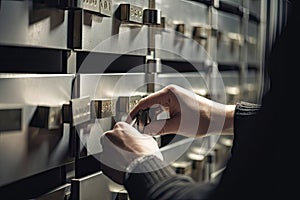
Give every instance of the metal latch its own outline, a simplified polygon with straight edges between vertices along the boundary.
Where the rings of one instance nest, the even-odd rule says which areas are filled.
[[[157,9],[145,9],[143,12],[143,23],[147,25],[160,25],[161,23],[161,11]]]
[[[82,5],[83,9],[89,11],[93,12],[97,14],[99,14],[110,17],[111,15],[112,17],[112,0],[82,0]]]
[[[138,6],[136,6],[129,4],[120,4],[119,9],[120,20],[123,22],[130,23],[134,23],[143,24],[143,8]]]
[[[38,106],[35,111],[30,123],[30,126],[33,127],[48,129],[48,130],[57,129],[61,127],[62,123],[62,117],[61,113],[62,107],[60,106]]]
[[[209,36],[210,29],[209,27],[198,25],[200,26],[195,26],[193,27],[193,31],[192,35],[193,39],[198,40],[198,39],[201,40],[207,40]]]
[[[151,123],[152,121],[165,120],[170,119],[170,115],[169,108],[165,107],[158,107],[156,108],[148,108],[143,110],[139,110],[139,112],[134,117],[132,123],[131,121],[131,125],[137,129],[140,133],[144,133],[144,131],[145,127]]]
[[[84,97],[82,98],[72,99],[69,104],[64,104],[63,107],[63,122],[65,123],[69,123],[73,126],[79,125],[89,121],[91,120],[91,114],[90,101],[90,97]]]
[[[183,35],[185,32],[185,24],[180,22],[174,22],[175,27],[175,31]]]
[[[129,113],[137,104],[142,97],[143,96],[137,95],[135,96],[122,96],[118,98],[116,108],[117,112],[122,112]]]
[[[99,118],[97,119],[111,117],[116,115],[115,105],[115,101],[110,99],[96,99],[91,101],[91,106],[92,118]]]
[[[151,56],[146,56],[145,65],[145,70],[143,70],[147,73],[157,73],[162,72],[161,59],[159,58],[154,58]]]
[[[116,116],[115,120],[118,121],[125,121],[129,113],[137,104],[142,97],[143,96],[137,95],[133,96],[121,96],[116,99]]]
[[[82,143],[80,142],[81,138],[80,139],[79,133],[85,129],[89,127],[84,123],[87,123],[91,121],[91,108],[90,97],[83,97],[81,98],[71,99],[68,104],[64,104],[63,107],[62,117],[63,119],[63,123],[68,123],[70,127],[70,136],[69,149],[69,153],[71,157],[80,157],[82,153],[82,152],[85,153],[85,149],[84,147],[84,151],[81,151],[82,147]]]

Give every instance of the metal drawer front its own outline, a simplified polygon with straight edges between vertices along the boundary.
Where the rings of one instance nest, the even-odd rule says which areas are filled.
[[[234,15],[219,11],[219,12],[216,13],[217,25],[219,33],[218,35],[217,42],[217,60],[219,63],[232,65],[233,64],[238,64],[240,61],[240,56],[241,46],[243,41],[243,37],[241,34],[241,20],[239,16]]]
[[[1,110],[5,110],[15,116],[20,116],[17,122],[21,123],[17,126],[13,124],[7,124],[6,130],[1,129],[0,136],[0,186],[11,182],[61,165],[73,160],[68,154],[69,148],[69,128],[68,124],[62,124],[61,117],[61,110],[63,103],[68,102],[71,97],[71,91],[74,75],[0,75],[0,89],[1,93],[0,100]],[[19,109],[20,113],[16,113]]]
[[[127,54],[140,55],[147,55],[147,49],[141,49],[141,47],[146,47],[147,42],[148,32],[143,28],[147,27],[141,24],[137,24],[128,22],[122,22],[117,15],[120,4],[124,4],[124,1],[114,0],[111,6],[113,15],[111,17],[107,16],[101,16],[93,14],[94,13],[84,12],[82,15],[82,46],[80,49],[88,51],[111,53]],[[125,3],[145,9],[148,8],[148,1],[146,0],[139,1],[135,0],[131,0],[131,1]],[[113,35],[120,34],[120,37]]]
[[[5,45],[35,46],[42,47],[67,49],[67,26],[68,18],[67,11],[51,8],[39,8],[34,6],[31,1],[1,1],[0,18],[0,44]]]
[[[259,40],[258,36],[259,32],[259,28],[257,24],[249,22],[248,35],[246,39],[247,48],[248,52],[247,58],[248,64],[256,66],[259,66],[260,64],[260,60],[259,53],[260,55],[259,46]]]

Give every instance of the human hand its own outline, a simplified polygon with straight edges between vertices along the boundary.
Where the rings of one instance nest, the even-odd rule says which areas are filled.
[[[117,122],[113,129],[104,133],[100,140],[103,150],[100,157],[102,168],[103,173],[114,181],[119,184],[123,184],[124,175],[126,171],[126,169],[130,164],[133,161],[137,158],[146,155],[155,155],[163,160],[163,158],[158,146],[157,142],[150,136],[139,133],[136,129],[125,122]]]
[[[144,128],[144,134],[154,135],[174,133],[179,133],[185,135],[198,132],[198,127],[200,115],[199,100],[198,101],[199,96],[190,91],[178,86],[174,85],[170,85],[142,99],[134,108],[130,113],[130,117],[126,121],[130,123],[131,119],[141,110],[144,110],[150,108],[150,110],[163,110],[167,108],[169,112],[169,119],[165,120],[151,120],[151,123]],[[203,121],[208,119],[203,117]]]
[[[153,113],[158,113],[166,108],[168,109],[170,118],[166,120],[151,120],[150,124],[144,127],[144,134],[155,135],[175,133],[190,137],[195,136],[200,136],[217,131],[217,133],[233,126],[233,118],[234,106],[228,106],[215,102],[176,85],[169,85],[159,91],[155,92],[144,98],[138,103],[130,113],[127,121],[129,124],[140,110],[144,110],[149,108],[153,110],[159,110]]]

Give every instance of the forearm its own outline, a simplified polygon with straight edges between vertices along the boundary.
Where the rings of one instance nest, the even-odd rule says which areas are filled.
[[[218,133],[222,132],[220,133],[223,135],[232,135],[238,133],[241,128],[244,127],[244,123],[247,123],[254,118],[255,118],[256,114],[260,109],[260,105],[246,102],[240,102],[235,105],[226,105],[222,104],[212,101],[206,101],[206,102],[202,100],[200,106],[201,110],[200,111],[201,115],[200,119],[202,122],[199,127],[200,136]],[[202,109],[206,107],[211,109]],[[204,124],[203,121],[207,121]]]
[[[200,119],[199,123],[198,136],[205,136],[215,134],[219,134],[221,133],[225,135],[232,135],[233,133],[234,120],[234,116],[236,105],[228,105],[216,102],[216,101],[211,100],[201,97],[198,98],[199,106]]]
[[[222,131],[222,135],[233,135],[234,129],[234,115],[236,107],[236,105],[226,105],[225,108],[225,120],[224,125]]]

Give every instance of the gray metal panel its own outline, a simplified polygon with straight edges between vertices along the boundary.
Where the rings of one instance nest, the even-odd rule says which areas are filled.
[[[218,0],[220,1],[228,3],[232,5],[239,6],[241,6],[243,2],[243,0]]]
[[[146,55],[148,50],[144,48],[147,47],[147,42],[148,32],[142,30],[145,26],[138,25],[134,24],[124,24],[119,21],[114,15],[111,17],[105,17],[94,15],[95,14],[84,13],[84,18],[82,33],[82,50],[94,51],[97,52],[118,53],[123,54]],[[125,3],[144,8],[148,8],[148,1],[144,0],[140,1],[136,0],[125,1],[115,0],[112,7],[115,14],[120,4]],[[113,36],[120,33],[120,36]],[[135,30],[131,32],[131,29],[135,29]],[[129,52],[134,50],[136,52]]]
[[[204,96],[208,96],[211,95],[210,86],[210,77],[202,73],[203,74],[195,73],[184,73],[182,74],[159,74],[156,79],[157,84],[156,90],[160,89],[164,86],[166,86],[170,84],[175,84],[185,88],[191,90],[197,94]],[[222,72],[220,73],[224,86],[224,90],[226,91],[222,91],[226,94],[227,101],[226,99],[226,103],[231,103],[239,98],[239,74],[236,70],[231,72]],[[222,95],[221,93],[218,95]]]
[[[218,30],[222,31],[238,33],[241,33],[241,29],[240,25],[241,23],[241,19],[239,16],[228,13],[222,11],[218,11],[212,14],[217,15],[213,17],[217,18],[216,25],[217,28],[218,26]]]
[[[240,63],[240,59],[241,47],[243,37],[241,34],[241,18],[238,16],[220,11],[218,11],[217,13],[216,11],[217,26],[220,33],[218,40],[217,49],[217,60],[219,63],[226,64],[238,64]]]
[[[69,144],[69,126],[66,124],[57,129],[51,130],[41,128],[31,127],[30,122],[38,105],[53,106],[62,106],[62,104],[69,102],[71,95],[72,82],[74,77],[73,75],[20,75],[0,74],[0,93],[1,91],[0,101],[2,108],[9,107],[22,108],[22,129],[18,131],[14,131],[0,132],[0,186],[20,179],[61,165],[73,159],[68,156]]]
[[[165,51],[157,52],[157,57],[168,59],[179,59],[178,55],[184,54],[186,58],[191,61],[199,61],[199,57],[202,58],[203,51],[199,47],[198,43],[189,38],[192,38],[193,26],[207,26],[209,18],[207,6],[191,2],[177,0],[169,1],[160,1],[156,2],[156,8],[161,10],[162,16],[166,18],[165,26],[166,30],[156,30],[157,37],[155,45],[156,48],[161,48],[168,51],[172,51],[176,53],[169,54]],[[82,34],[82,50],[101,52],[140,55],[147,55],[147,49],[149,45],[149,30],[148,26],[144,25],[123,23],[114,17],[104,17],[95,15],[85,12],[83,18],[84,18]],[[179,35],[181,41],[177,42],[178,38],[175,34],[175,29],[177,23],[185,23],[185,35],[187,38],[183,38]],[[129,1],[128,3],[144,8],[148,8],[148,1]],[[113,1],[113,11],[115,13],[120,3],[125,3],[122,1]],[[178,8],[183,9],[179,12],[173,12]]]
[[[259,50],[259,43],[258,45],[259,37],[259,26],[255,23],[249,22],[248,32],[248,36],[246,41],[247,47],[247,61],[250,65],[251,64],[259,66],[260,61]]]
[[[185,59],[189,61],[201,62],[209,57],[204,47],[199,45],[196,41],[192,39],[193,28],[199,26],[205,27],[209,27],[209,10],[206,5],[199,4],[199,3],[177,0],[166,0],[162,1],[157,1],[157,8],[162,11],[162,17],[165,17],[165,31],[160,31],[160,35],[156,36],[156,40],[157,56],[162,59],[176,60],[180,60]],[[176,32],[176,26],[179,24],[184,25],[184,34]]]
[[[72,188],[72,200],[100,200],[98,199],[105,200],[122,200],[120,199],[126,200],[124,199],[129,200],[127,191],[125,189],[123,185],[120,185],[114,182],[106,176],[101,172],[97,172],[95,173],[90,175],[79,179],[73,179],[71,188]]]
[[[239,65],[240,63],[241,45],[239,41],[234,41],[227,36],[228,35],[223,35],[221,39],[218,44],[217,49],[217,61],[221,64],[235,65]]]
[[[166,17],[166,27],[170,29],[175,30],[175,25],[180,22],[185,24],[185,34],[187,37],[191,37],[192,33],[192,29],[193,25],[203,24],[208,26],[209,22],[208,9],[206,5],[204,5],[194,2],[189,1],[173,0],[164,0],[162,1],[157,1],[157,8],[161,10],[162,12],[162,17]]]
[[[116,73],[114,74],[82,74],[78,75],[76,79],[78,79],[80,83],[79,96],[77,97],[89,96],[93,99],[110,98],[115,98],[121,96],[126,96],[131,95],[129,96],[140,95],[147,93],[146,92],[145,73]]]
[[[142,55],[147,55],[147,51],[149,39],[149,26],[132,24],[121,23],[114,18],[97,16],[85,12],[84,16],[83,33],[82,50],[101,52]],[[187,2],[178,0],[174,1],[168,0],[169,1],[157,2],[156,6],[157,9],[161,10],[162,16],[166,18],[165,26],[167,31],[159,30],[156,32],[158,37],[156,44],[157,48],[165,48],[170,51],[173,51],[180,54],[182,51],[186,55],[188,55],[188,60],[199,61],[198,57],[201,57],[202,51],[194,40],[194,44],[192,39],[182,38],[182,42],[174,43],[175,37],[175,28],[177,23],[185,23],[185,36],[191,38],[193,29],[194,26],[205,25],[207,26],[208,22],[208,8],[204,5],[198,4],[191,2]],[[164,52],[158,52],[157,57],[169,59],[178,59],[177,55],[172,54],[168,54]],[[147,8],[147,1],[129,1],[130,4],[139,6],[143,8]],[[113,11],[115,12],[122,1],[113,1]],[[173,11],[178,8],[182,8],[181,12],[175,12]]]
[[[226,95],[226,103],[229,104],[233,104],[237,103],[240,99],[241,96],[240,91],[240,76],[238,71],[231,71],[227,72],[221,72],[222,79],[224,83]]]
[[[249,8],[250,12],[256,15],[256,17],[260,17],[261,16],[260,11],[261,13],[261,6],[262,0],[249,0]]]
[[[74,179],[71,181],[72,187],[71,185],[72,200],[100,200],[98,199],[105,200],[110,200],[112,199],[111,194],[109,190],[108,184],[109,182],[102,172],[98,172],[82,178],[78,179]]]
[[[0,74],[0,88],[1,94],[6,94],[0,96],[0,103],[15,104],[38,105],[56,106],[61,105],[69,101],[71,93],[72,85],[72,81],[75,76],[71,74],[67,75],[54,74],[52,75],[26,74]]]
[[[259,25],[256,23],[250,21],[248,24],[249,28],[248,26],[248,36],[251,36],[257,38],[259,33],[258,30],[259,32]]]
[[[46,194],[40,196],[34,199],[37,200],[65,200],[66,198],[70,193],[71,184],[66,184],[64,185],[63,185],[59,187],[54,189],[55,190],[50,191]]]
[[[112,35],[110,31],[102,31],[107,29],[109,30],[111,26],[110,19],[103,19],[102,24],[100,25],[96,25],[100,22],[94,21],[93,24],[94,24],[93,28],[88,27],[84,25],[83,28],[83,43],[82,50],[97,52],[112,53],[120,54],[137,55],[147,55],[147,41],[148,33],[146,27],[130,27],[126,25],[119,26],[119,31],[116,35]],[[97,16],[94,16],[93,19],[97,18]]]
[[[174,74],[170,73],[172,74],[158,74],[157,78],[156,79],[157,84],[156,91],[170,84],[175,84],[185,88],[193,90],[196,93],[204,96],[209,94],[209,77],[203,73],[192,73]]]
[[[259,92],[260,87],[259,83],[260,83],[259,79],[260,79],[259,75],[259,71],[248,71],[248,75],[247,76],[245,92],[244,97],[248,102],[257,103],[261,103],[257,100],[259,100]]]
[[[171,60],[183,61],[199,63],[203,63],[206,61],[211,61],[212,59],[206,49],[194,40],[190,38],[184,37],[180,35],[176,34],[175,30],[169,32],[165,32],[158,36],[156,42],[156,56],[162,59]]]
[[[44,9],[35,9],[32,4],[32,1],[2,1],[0,11],[0,45],[9,45],[32,46],[55,48],[67,49],[67,11],[56,9],[42,8]]]

